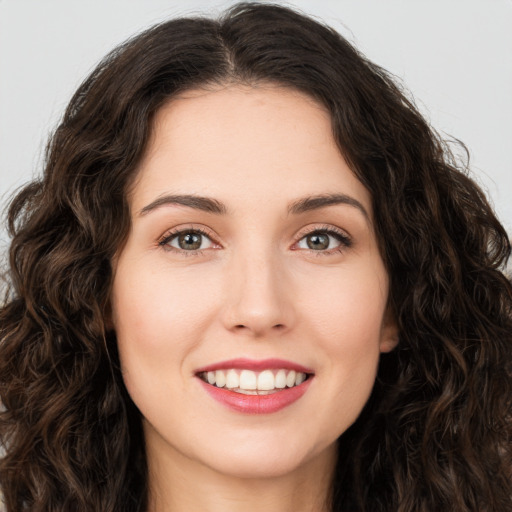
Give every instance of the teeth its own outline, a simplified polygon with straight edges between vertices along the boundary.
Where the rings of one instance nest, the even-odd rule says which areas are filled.
[[[240,387],[240,381],[239,376],[236,372],[235,370],[228,370],[227,374],[226,375],[226,384],[225,384],[227,388],[232,389]]]
[[[271,370],[265,370],[258,375],[257,382],[257,390],[270,390],[274,389],[275,378]]]
[[[225,387],[231,390],[244,394],[267,394],[273,391],[299,385],[307,379],[306,373],[283,369],[273,370],[268,369],[260,372],[256,372],[249,370],[240,370],[231,369],[227,370],[218,370],[200,374],[201,379],[217,387]]]
[[[275,387],[279,389],[282,389],[286,387],[286,374],[285,370],[279,370],[276,375],[275,378]]]
[[[239,388],[247,390],[257,390],[257,377],[255,372],[247,370],[243,370],[240,374],[239,383]]]
[[[296,374],[295,383],[295,385],[299,385],[300,384],[306,379],[306,375],[304,373],[300,373],[300,372]]]
[[[219,387],[224,387],[226,384],[226,376],[224,372],[220,370],[217,370],[215,373],[215,381],[216,382],[212,383]]]

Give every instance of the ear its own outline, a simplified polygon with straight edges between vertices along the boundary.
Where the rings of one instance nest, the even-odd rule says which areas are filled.
[[[388,306],[384,317],[382,326],[381,330],[380,345],[380,353],[386,353],[390,352],[398,345],[399,339],[399,330],[397,324],[395,315],[391,307]]]

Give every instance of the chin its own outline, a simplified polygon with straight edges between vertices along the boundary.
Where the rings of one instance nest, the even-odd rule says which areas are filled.
[[[266,453],[261,454],[256,457],[250,454],[240,453],[234,455],[225,453],[221,460],[215,460],[210,467],[217,472],[232,477],[243,479],[262,479],[283,477],[298,470],[306,462],[295,454],[281,452],[271,456]]]
[[[332,447],[335,451],[335,443],[320,451],[313,446],[288,442],[265,442],[261,439],[259,443],[232,443],[230,449],[226,449],[226,445],[218,445],[223,449],[211,451],[207,456],[206,464],[212,469],[222,474],[243,479],[260,479],[284,477],[297,471],[319,458],[327,455]]]

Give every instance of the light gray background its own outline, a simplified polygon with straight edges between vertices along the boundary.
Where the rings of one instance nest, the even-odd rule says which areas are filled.
[[[512,234],[512,18],[512,0],[290,0],[287,4],[319,17],[340,31],[370,58],[399,77],[415,97],[419,106],[436,129],[467,144],[476,178],[489,194],[501,220]],[[4,208],[11,192],[41,170],[43,150],[48,135],[56,125],[73,91],[104,55],[116,45],[145,27],[169,17],[204,12],[211,14],[219,13],[234,1],[180,0],[0,0],[0,209]],[[5,232],[0,228],[0,253],[6,242]]]

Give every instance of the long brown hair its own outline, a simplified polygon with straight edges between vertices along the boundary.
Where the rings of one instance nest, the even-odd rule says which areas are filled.
[[[126,239],[130,225],[127,191],[146,147],[154,113],[171,97],[186,89],[209,84],[272,82],[303,91],[330,110],[335,141],[354,172],[371,193],[380,248],[390,276],[390,302],[400,329],[400,343],[394,351],[382,356],[374,391],[357,422],[339,438],[339,460],[333,483],[332,510],[384,512],[504,512],[512,510],[512,286],[502,272],[511,251],[509,240],[481,191],[389,75],[359,53],[335,31],[286,7],[255,3],[236,4],[218,20],[197,17],[170,20],[140,34],[108,55],[78,89],[47,149],[44,175],[21,190],[9,205],[8,224],[12,239],[9,255],[9,294],[0,312],[0,436],[5,452],[0,462],[0,482],[7,512],[145,511],[147,506],[147,471],[140,416],[124,388],[120,374],[115,335],[108,327],[113,258]]]

